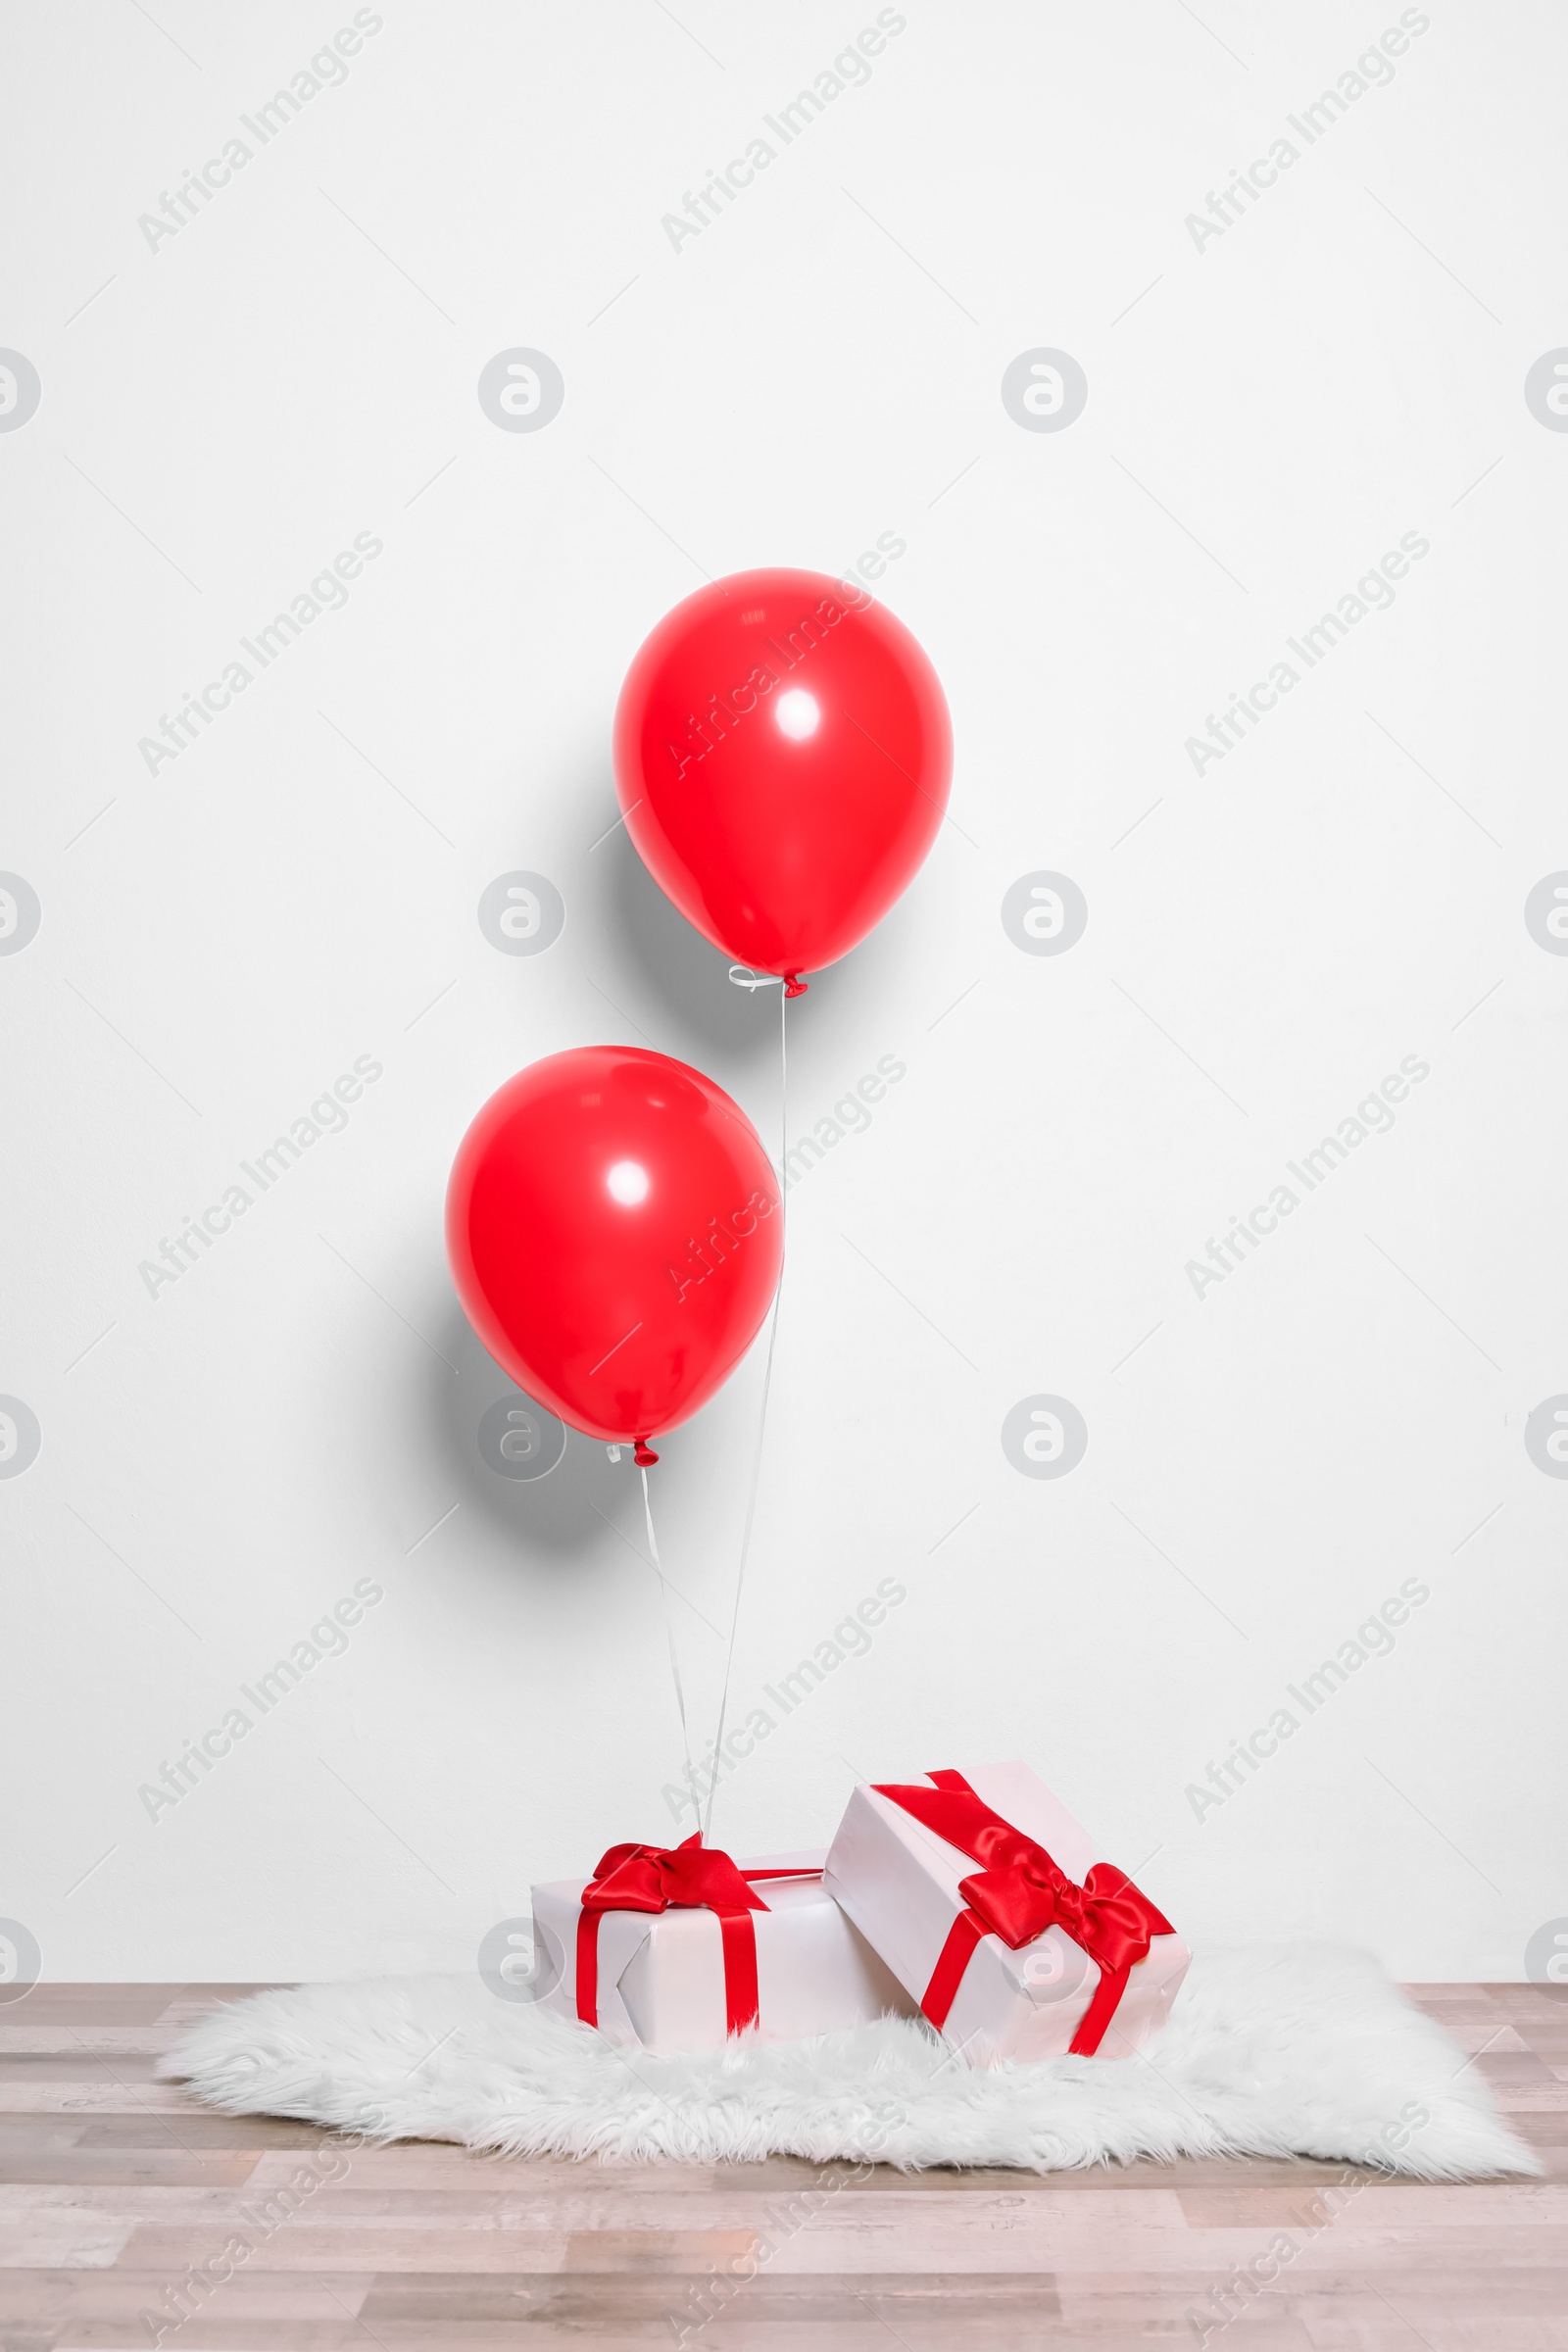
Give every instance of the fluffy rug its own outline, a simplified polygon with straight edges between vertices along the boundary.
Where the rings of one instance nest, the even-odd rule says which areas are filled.
[[[1164,2032],[1136,2059],[1069,2058],[971,2073],[921,2024],[894,2020],[803,2043],[735,2042],[725,2054],[666,2058],[622,2050],[540,2008],[495,1998],[478,1976],[357,1982],[258,1994],[206,2016],[165,2060],[159,2071],[223,2111],[299,2118],[378,2138],[441,2139],[506,2154],[715,2162],[789,2153],[812,2160],[1061,2169],[1146,2156],[1290,2155],[1365,2163],[1417,2179],[1454,2179],[1541,2170],[1499,2119],[1474,2069],[1439,2028],[1407,2003],[1369,1957],[1344,1949],[1288,1947],[1199,1955]]]

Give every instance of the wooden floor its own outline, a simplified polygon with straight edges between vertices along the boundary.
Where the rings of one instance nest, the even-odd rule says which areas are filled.
[[[0,2011],[0,2345],[7,2352],[166,2345],[189,2352],[401,2347],[699,2346],[701,2352],[947,2352],[956,2347],[1223,2345],[1232,2352],[1541,2352],[1568,2346],[1568,2003],[1532,1986],[1420,1987],[1415,1996],[1450,2032],[1549,2168],[1544,2180],[1451,2186],[1397,2184],[1337,2165],[1206,2161],[1041,2178],[1000,2171],[904,2176],[776,2160],[760,2166],[640,2169],[476,2158],[440,2143],[356,2149],[314,2127],[213,2115],[153,2077],[156,2059],[190,2018],[239,1987],[41,1987]],[[239,2234],[252,2248],[240,2264],[222,2251]],[[269,2201],[294,2180],[293,2211]],[[712,2282],[748,2271],[720,2300]]]

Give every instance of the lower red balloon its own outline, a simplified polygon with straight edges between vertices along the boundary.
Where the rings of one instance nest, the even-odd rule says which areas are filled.
[[[725,1091],[696,1069],[651,1051],[594,1046],[548,1056],[515,1075],[486,1102],[462,1140],[449,1182],[445,1219],[449,1258],[462,1304],[487,1351],[530,1396],[581,1432],[609,1442],[643,1442],[687,1420],[717,1391],[756,1338],[776,1288],[783,1260],[779,1182],[755,1128]]]

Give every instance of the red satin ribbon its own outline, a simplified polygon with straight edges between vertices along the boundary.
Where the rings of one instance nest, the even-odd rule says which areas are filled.
[[[752,1881],[820,1876],[820,1872],[783,1869],[742,1871],[724,1851],[702,1846],[700,1831],[671,1850],[627,1842],[608,1850],[582,1893],[576,1947],[576,2005],[580,2021],[598,2026],[598,1934],[600,1917],[607,1911],[661,1913],[671,1907],[710,1909],[718,1916],[722,1940],[727,2034],[737,2034],[760,2021],[755,1925],[751,1913],[769,1908],[753,1890]]]
[[[1121,1871],[1102,1862],[1092,1866],[1081,1886],[1069,1880],[1044,1848],[991,1810],[956,1770],[928,1774],[929,1786],[876,1786],[876,1790],[984,1867],[959,1883],[968,1907],[956,1918],[920,2003],[923,2014],[939,2031],[944,2026],[971,1955],[986,1933],[995,1933],[1013,1950],[1032,1942],[1055,1924],[1099,1965],[1100,1983],[1070,2045],[1072,2054],[1095,2054],[1123,1995],[1131,1969],[1147,1955],[1152,1936],[1175,1934],[1171,1926]]]

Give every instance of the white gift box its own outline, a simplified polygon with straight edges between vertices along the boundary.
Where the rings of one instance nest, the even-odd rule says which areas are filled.
[[[894,1976],[822,1886],[823,1849],[742,1861],[740,1871],[793,1871],[814,1875],[761,1880],[754,1889],[767,1908],[750,1913],[756,1941],[759,2022],[753,2030],[764,2041],[792,2040],[869,2023],[890,2012],[908,2017],[917,2011]],[[658,1913],[615,1909],[599,1914],[597,2002],[599,2030],[614,2042],[666,2054],[722,2049],[728,2036],[724,1956],[719,1917],[710,1910],[681,1907]],[[576,2020],[576,1953],[583,1882],[542,1884],[531,1888],[540,2004]]]
[[[823,1883],[918,2005],[926,1993],[956,1919],[970,1907],[958,1886],[983,1866],[870,1786],[857,1786],[827,1857]],[[985,1933],[975,1944],[940,2030],[971,2065],[989,2067],[1011,2059],[1038,2060],[1066,2054],[1100,1985],[1101,1968],[1059,1924],[1015,1950],[997,1933]],[[1017,1762],[976,1768],[963,1776],[970,1789],[1004,1822],[1045,1850],[1065,1878],[1080,1887],[1095,1864],[1107,1865],[1103,1851],[1029,1767]],[[1100,2057],[1127,2057],[1165,2023],[1190,1962],[1190,1951],[1178,1934],[1155,1934],[1145,1957],[1131,1967],[1123,1993],[1099,2046]]]

